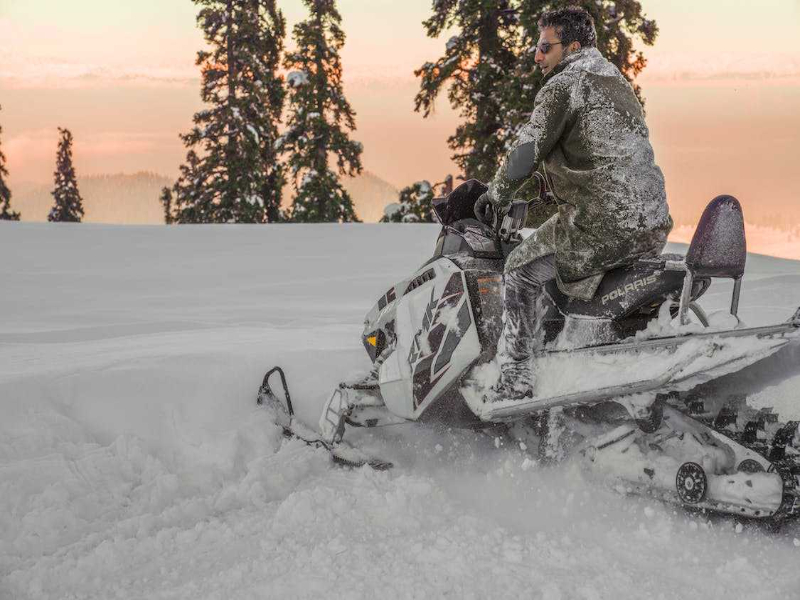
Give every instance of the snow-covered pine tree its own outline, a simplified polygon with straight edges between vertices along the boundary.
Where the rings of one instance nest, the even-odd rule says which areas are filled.
[[[9,220],[16,221],[20,220],[20,214],[11,210],[10,202],[11,198],[11,192],[5,180],[9,174],[5,165],[6,159],[0,148],[0,220]],[[2,128],[0,125],[0,135],[2,135]]]
[[[423,23],[429,37],[437,37],[449,28],[456,28],[456,33],[447,41],[444,55],[434,62],[426,63],[414,73],[420,78],[420,90],[415,99],[415,108],[427,117],[433,112],[435,100],[449,82],[448,98],[452,107],[460,112],[462,123],[448,140],[449,147],[455,152],[453,159],[468,179],[473,178],[486,182],[493,176],[510,135],[509,123],[504,113],[505,93],[508,77],[514,68],[518,43],[518,17],[514,10],[513,0],[433,0],[433,15]]]
[[[72,149],[73,137],[69,129],[57,128],[61,137],[58,144],[56,167],[54,174],[54,180],[55,186],[52,194],[54,198],[54,205],[48,216],[48,222],[80,222],[84,214],[81,197],[78,189],[75,171],[72,161]]]
[[[185,223],[274,222],[279,220],[282,188],[285,180],[282,166],[277,158],[276,143],[285,96],[282,77],[278,73],[285,34],[285,19],[273,0],[192,0],[201,7],[197,20],[210,50],[198,51],[196,63],[202,70],[201,98],[210,107],[194,114],[194,127],[180,138],[188,149],[185,163],[180,168],[180,175],[173,187],[170,214],[164,216],[167,222]]]
[[[646,46],[653,46],[659,31],[655,20],[647,19],[643,13],[641,3],[635,0],[604,0],[600,2],[583,0],[579,3],[594,17],[598,39],[598,48],[607,59],[618,67],[623,74],[631,83],[638,98],[644,104],[640,86],[634,80],[646,66],[647,61],[642,52],[634,50],[634,39],[639,38]]]
[[[399,194],[398,202],[387,205],[384,211],[384,215],[379,221],[383,223],[395,222],[412,223],[429,223],[434,222],[432,201],[434,197],[433,188],[427,180],[423,180],[405,188]]]
[[[344,43],[345,35],[340,26],[341,18],[336,8],[335,0],[303,0],[309,10],[309,18],[295,26],[293,33],[297,50],[286,55],[285,66],[291,70],[287,79],[289,87],[289,115],[288,128],[282,139],[282,146],[289,156],[288,160],[296,193],[291,212],[291,220],[303,222],[339,222],[358,221],[351,198],[341,185],[339,177],[346,174],[352,176],[362,171],[360,156],[363,148],[360,143],[350,140],[349,135],[355,128],[355,114],[344,95],[342,84],[342,68],[339,52]],[[329,165],[329,156],[335,158],[336,172]]]
[[[537,23],[542,12],[572,5],[583,6],[595,19],[599,49],[632,83],[641,100],[640,88],[633,81],[647,63],[643,54],[633,50],[633,40],[638,36],[645,45],[653,45],[658,32],[657,24],[643,15],[640,2],[633,0],[434,0],[432,17],[424,22],[429,37],[437,37],[448,28],[456,28],[457,33],[447,41],[445,54],[434,63],[427,63],[415,72],[421,80],[415,108],[426,116],[432,112],[437,95],[449,83],[448,97],[452,106],[460,111],[463,122],[447,142],[456,153],[453,158],[467,177],[487,181],[491,179],[509,143],[513,140],[519,127],[529,119],[542,78],[534,63],[535,47],[539,34]]]

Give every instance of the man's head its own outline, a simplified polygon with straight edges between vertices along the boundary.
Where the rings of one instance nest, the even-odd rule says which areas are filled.
[[[535,61],[545,75],[551,71],[566,56],[582,48],[596,46],[596,33],[593,19],[585,9],[575,6],[546,12],[541,17],[538,23],[540,34],[535,53]]]

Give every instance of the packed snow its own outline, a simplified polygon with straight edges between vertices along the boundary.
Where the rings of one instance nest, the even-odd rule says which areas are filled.
[[[800,592],[800,528],[793,524],[777,534],[723,519],[710,521],[645,499],[626,497],[584,475],[575,464],[545,469],[518,446],[478,433],[404,425],[353,434],[353,442],[390,452],[395,467],[388,472],[332,467],[326,452],[284,439],[254,399],[265,369],[277,364],[285,368],[296,407],[305,423],[315,424],[322,404],[338,381],[364,373],[370,365],[360,341],[363,317],[378,297],[430,257],[438,230],[432,225],[114,226],[0,222],[0,512],[0,598],[374,598],[538,598],[550,600],[624,598],[796,598]],[[741,317],[750,326],[784,321],[800,303],[800,262],[750,255],[741,303]],[[749,394],[753,406],[774,405],[783,419],[800,419],[798,350],[793,347],[720,382],[719,389]],[[709,312],[728,304],[731,284],[719,283],[703,299]]]

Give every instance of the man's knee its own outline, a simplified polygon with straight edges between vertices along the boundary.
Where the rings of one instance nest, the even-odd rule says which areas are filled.
[[[514,288],[525,287],[540,287],[556,277],[555,259],[555,255],[547,255],[520,266],[505,273],[505,277],[506,285]]]

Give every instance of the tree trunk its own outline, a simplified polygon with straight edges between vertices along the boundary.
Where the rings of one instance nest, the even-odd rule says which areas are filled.
[[[236,73],[235,69],[233,31],[234,27],[233,10],[234,0],[227,0],[227,7],[226,20],[227,30],[226,49],[228,73],[227,80],[228,94],[227,101],[228,109],[233,117],[236,95]],[[224,202],[233,212],[236,202],[235,187],[230,168],[234,163],[236,151],[235,138],[235,129],[231,121],[229,123],[228,136],[226,148],[226,157],[228,181],[223,196]]]
[[[316,68],[315,79],[315,87],[318,117],[324,123],[325,117],[324,110],[327,85],[322,57],[324,50],[324,27],[322,19],[323,6],[321,0],[315,0],[315,18],[318,36],[316,44],[315,63]],[[323,135],[317,139],[315,162],[315,169],[319,175],[327,171],[327,150],[328,144],[327,127],[323,126]],[[320,196],[317,201],[319,216],[321,221],[327,221],[327,207],[328,199]]]

